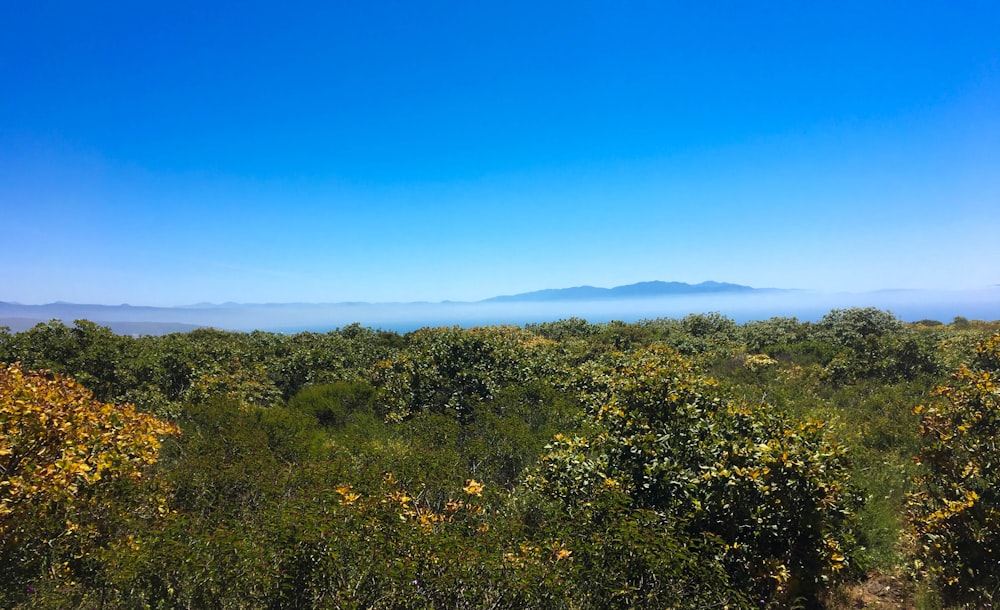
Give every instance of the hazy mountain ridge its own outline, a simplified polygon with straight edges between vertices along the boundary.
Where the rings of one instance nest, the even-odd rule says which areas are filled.
[[[115,333],[132,335],[186,332],[203,326],[235,331],[324,332],[353,324],[404,332],[427,326],[477,326],[507,324],[519,325],[577,317],[596,322],[615,320],[628,321],[666,317],[680,318],[691,313],[718,312],[739,322],[783,316],[814,322],[834,308],[873,307],[890,311],[904,321],[927,319],[948,321],[957,316],[987,320],[1000,319],[1000,287],[963,291],[887,290],[858,293],[824,293],[797,289],[754,288],[738,284],[711,281],[693,285],[680,282],[649,281],[610,288],[587,286],[542,290],[469,302],[457,301],[376,303],[352,302],[328,303],[205,303],[174,307],[56,303],[32,305],[0,301],[0,324],[16,333],[55,319],[68,324],[82,318],[113,329]]]
[[[586,286],[542,290],[519,294],[494,297],[475,302],[458,301],[373,303],[354,301],[327,303],[241,303],[235,302],[205,303],[168,307],[69,303],[64,301],[35,305],[0,301],[0,326],[8,326],[14,333],[26,330],[39,323],[58,320],[68,323],[82,318],[110,327],[118,334],[162,334],[190,331],[203,326],[237,330],[272,329],[278,330],[331,329],[357,321],[368,324],[402,328],[426,325],[479,324],[498,323],[508,317],[496,309],[501,306],[518,308],[575,303],[580,304],[713,294],[746,294],[760,291],[748,286],[723,282],[708,281],[693,285],[680,282],[649,281],[609,288]],[[522,312],[515,313],[512,323],[520,323],[536,317]],[[558,311],[539,315],[560,317]],[[565,315],[578,315],[574,310]]]
[[[719,292],[782,291],[786,289],[759,289],[734,283],[707,281],[696,284],[660,281],[656,280],[636,283],[609,288],[586,286],[546,289],[511,295],[496,296],[478,301],[462,301],[444,300],[437,302],[422,301],[408,302],[381,302],[347,301],[314,303],[308,302],[283,302],[245,303],[229,301],[222,303],[201,302],[195,304],[175,306],[136,306],[125,303],[120,305],[85,304],[62,301],[37,305],[28,305],[13,301],[0,301],[0,313],[12,310],[29,310],[41,313],[48,312],[58,316],[67,312],[85,311],[100,315],[110,312],[127,312],[129,319],[136,314],[160,312],[166,310],[173,311],[224,310],[250,307],[259,308],[349,306],[356,305],[459,304],[526,301],[612,299],[710,293]]]
[[[697,284],[690,284],[681,282],[648,281],[609,288],[586,286],[558,289],[547,289],[511,295],[492,297],[481,302],[522,302],[607,300],[631,298],[649,298],[680,295],[761,291],[773,291],[779,289],[758,289],[743,285],[723,282],[708,281]]]

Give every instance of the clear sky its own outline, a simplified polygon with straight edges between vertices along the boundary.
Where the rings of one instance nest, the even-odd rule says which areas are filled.
[[[587,284],[608,287],[646,280],[735,282],[752,286],[857,291],[885,288],[973,289],[1000,284],[1000,2],[988,1],[813,2],[745,1],[474,2],[40,1],[0,0],[0,301],[175,305],[203,302],[291,302],[472,300],[525,291]]]

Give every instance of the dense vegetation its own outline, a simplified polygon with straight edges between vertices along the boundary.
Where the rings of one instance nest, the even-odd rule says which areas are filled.
[[[814,324],[781,317],[740,325],[716,313],[638,322],[592,324],[578,318],[520,327],[424,329],[403,335],[353,325],[325,334],[232,333],[208,329],[157,337],[121,337],[88,321],[43,324],[25,332],[0,336],[0,436],[0,606],[29,608],[380,608],[849,607],[855,583],[886,574],[921,607],[981,607],[1000,598],[1000,399],[1000,324],[966,321],[906,323],[878,309],[834,310]]]

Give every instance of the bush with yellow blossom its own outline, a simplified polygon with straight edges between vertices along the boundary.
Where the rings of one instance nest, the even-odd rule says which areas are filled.
[[[921,430],[924,443],[918,459],[928,472],[917,480],[916,490],[910,495],[910,514],[917,540],[916,573],[939,587],[948,603],[962,603],[985,607],[1000,600],[1000,446],[997,441],[1000,436],[1000,333],[978,344],[973,362],[960,366],[949,384],[938,387],[932,392],[936,400],[914,410],[922,415]]]
[[[165,510],[162,498],[145,498],[144,506],[134,506],[126,483],[140,479],[145,469],[156,461],[162,437],[180,432],[176,426],[139,412],[131,405],[113,405],[96,401],[91,393],[73,380],[44,371],[26,371],[16,364],[0,366],[0,587],[16,598],[18,586],[44,573],[49,577],[73,582],[74,572],[112,535],[125,533],[109,531],[117,516],[129,512],[157,512]]]

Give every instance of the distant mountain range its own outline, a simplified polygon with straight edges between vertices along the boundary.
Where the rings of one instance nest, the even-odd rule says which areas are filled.
[[[476,302],[336,303],[197,304],[177,307],[78,304],[61,302],[39,305],[26,305],[0,301],[0,324],[17,333],[57,318],[67,324],[83,318],[126,335],[159,335],[207,327],[239,331],[264,330],[278,332],[325,332],[357,322],[365,326],[406,332],[425,326],[523,324],[579,317],[595,322],[614,320],[630,321],[716,311],[740,321],[766,319],[773,316],[795,316],[805,320],[817,320],[833,308],[872,306],[888,310],[905,320],[935,319],[946,321],[955,316],[991,320],[1000,319],[1000,287],[963,291],[941,291],[911,290],[829,294],[811,291],[752,287],[730,283],[710,281],[694,284],[678,282],[649,281],[611,288],[587,286],[543,290],[495,297]]]
[[[680,282],[649,281],[611,288],[587,286],[542,290],[513,295],[499,296],[472,303],[446,301],[439,303],[374,303],[352,302],[330,303],[268,303],[246,304],[228,302],[220,304],[206,303],[175,307],[81,304],[62,302],[39,305],[28,305],[0,301],[0,326],[6,326],[15,332],[26,330],[39,323],[57,319],[67,323],[82,318],[110,327],[116,333],[133,335],[184,332],[206,326],[244,330],[280,326],[274,320],[287,320],[286,327],[293,327],[301,323],[316,327],[341,325],[343,321],[364,318],[361,314],[374,311],[385,319],[412,318],[433,314],[428,320],[447,323],[449,312],[501,304],[587,303],[690,295],[755,293],[762,290],[736,284],[710,281],[692,285]]]
[[[487,299],[482,302],[508,303],[519,302],[589,301],[646,298],[686,295],[701,295],[709,293],[742,293],[768,291],[773,293],[776,289],[757,289],[742,285],[722,282],[708,281],[696,284],[677,282],[649,281],[609,288],[586,286],[558,289],[548,289],[506,296],[498,296]]]

